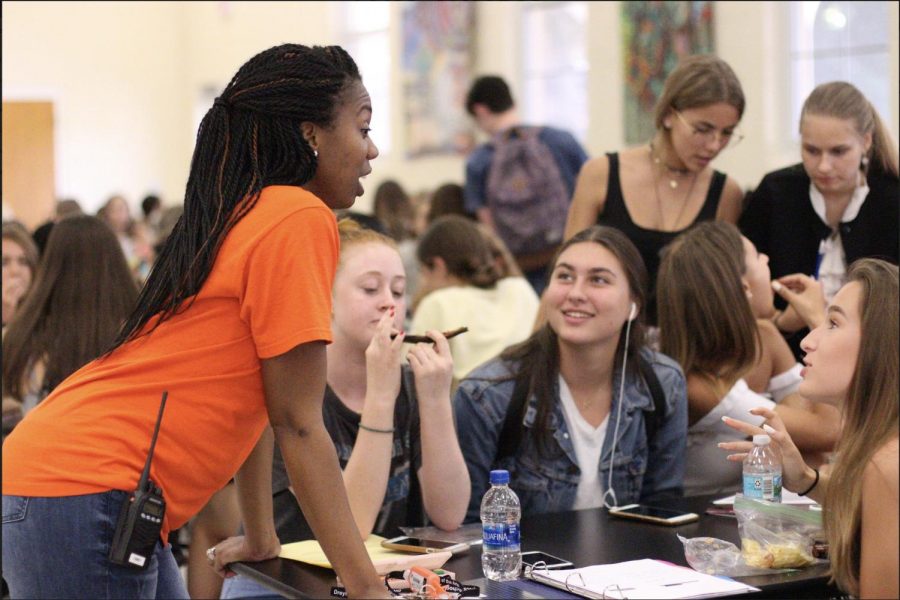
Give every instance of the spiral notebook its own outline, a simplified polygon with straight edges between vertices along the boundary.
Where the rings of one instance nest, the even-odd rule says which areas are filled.
[[[605,599],[647,598],[653,599],[704,598],[755,592],[761,590],[728,578],[712,576],[666,562],[648,559],[611,564],[596,565],[574,569],[549,570],[537,568],[527,569],[525,574],[529,579],[588,598]]]

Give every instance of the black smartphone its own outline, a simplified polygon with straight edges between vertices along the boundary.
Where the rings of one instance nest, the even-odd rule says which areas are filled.
[[[541,563],[538,568],[556,569],[561,568],[572,567],[574,563],[547,553],[539,551],[528,551],[522,552],[521,556],[523,568]]]
[[[420,553],[431,553],[449,551],[454,553],[459,552],[468,548],[470,544],[464,543],[449,542],[433,540],[429,540],[404,536],[384,540],[380,543],[383,547],[395,550]]]
[[[693,522],[700,518],[696,513],[686,512],[671,509],[638,504],[631,504],[625,506],[613,508],[609,510],[609,514],[625,518],[635,519],[658,524],[673,526]]]

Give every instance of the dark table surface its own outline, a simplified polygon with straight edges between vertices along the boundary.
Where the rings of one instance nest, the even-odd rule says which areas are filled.
[[[713,537],[740,544],[736,518],[703,514],[715,497],[696,497],[674,501],[667,506],[697,513],[700,521],[675,527],[664,526],[612,517],[603,508],[528,516],[521,521],[521,545],[523,551],[540,550],[571,561],[577,567],[620,562],[645,558],[664,560],[687,567],[683,546],[676,533],[686,538]],[[334,571],[289,560],[277,558],[257,563],[240,563],[233,566],[236,572],[250,577],[286,597],[311,597],[328,598],[335,581]],[[736,578],[747,584],[762,589],[755,597],[825,598],[837,594],[835,589],[827,585],[827,565],[822,564],[789,573]],[[484,580],[481,568],[481,547],[476,545],[463,553],[454,555],[443,568],[456,573],[458,580],[480,585],[483,592],[492,597],[509,597],[514,590]],[[540,596],[522,592],[520,598],[536,598]]]

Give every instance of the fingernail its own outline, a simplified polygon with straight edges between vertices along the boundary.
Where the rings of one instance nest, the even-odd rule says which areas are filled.
[[[771,287],[777,292],[781,290],[783,286],[777,281],[773,280],[771,283]]]
[[[757,414],[755,413],[754,412],[755,408],[753,409],[748,410],[748,413],[755,416]]]
[[[776,432],[776,430],[767,424],[765,424],[761,427],[769,434],[772,434]]]
[[[730,417],[724,416],[720,418],[722,421],[727,423]]]

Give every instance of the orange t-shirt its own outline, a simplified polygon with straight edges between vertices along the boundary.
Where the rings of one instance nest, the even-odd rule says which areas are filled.
[[[162,489],[167,505],[163,534],[180,527],[203,507],[213,493],[225,485],[250,453],[268,421],[259,360],[278,356],[305,342],[330,341],[332,284],[339,253],[339,240],[334,213],[316,197],[299,187],[271,186],[264,189],[256,205],[226,236],[208,278],[186,311],[165,321],[152,333],[124,344],[109,356],[92,361],[66,379],[16,427],[4,442],[2,492],[10,495],[52,497],[92,494],[113,489],[129,491],[135,489],[147,455],[163,389],[169,392],[152,463],[151,478]]]

